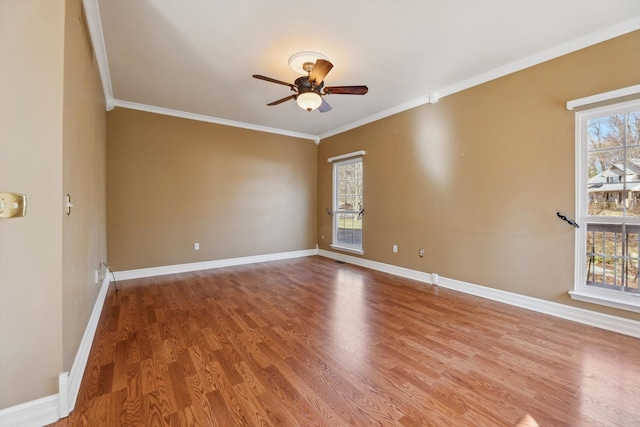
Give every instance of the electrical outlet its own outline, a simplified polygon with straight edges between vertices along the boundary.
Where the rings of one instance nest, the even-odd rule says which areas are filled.
[[[398,251],[398,246],[394,244],[392,247],[392,249],[393,253],[397,253]]]
[[[195,251],[199,250],[200,246],[199,243],[194,243],[194,250],[197,250]]]
[[[98,264],[97,269],[95,272],[94,280],[96,280],[96,284],[102,284],[107,277],[108,273],[108,266],[106,262],[101,260]]]
[[[424,256],[424,249],[420,249],[419,252],[419,256],[422,257]]]
[[[321,239],[324,240],[324,235],[321,235]]]

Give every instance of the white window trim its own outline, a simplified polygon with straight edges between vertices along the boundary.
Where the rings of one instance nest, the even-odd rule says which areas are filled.
[[[599,117],[609,112],[613,112],[628,108],[640,106],[640,100],[635,100],[576,112],[575,132],[576,172],[575,186],[577,222],[582,226],[575,232],[575,253],[574,290],[569,292],[572,299],[635,312],[640,312],[640,295],[627,293],[624,294],[620,291],[587,286],[585,273],[586,269],[586,233],[587,223],[609,223],[613,221],[608,217],[600,217],[587,215],[587,198],[585,197],[588,179],[586,170],[588,150],[583,140],[583,134],[587,131],[586,124],[590,118]],[[640,218],[632,217],[626,217],[624,222],[629,223],[640,224]],[[602,101],[601,96],[597,101]],[[606,94],[617,92],[613,91]]]
[[[358,249],[346,246],[339,245],[335,244],[331,244],[330,247],[335,250],[352,253],[360,255],[364,255],[364,251],[362,249]]]
[[[337,182],[337,164],[344,165],[358,162],[362,162],[366,151],[360,150],[358,151],[336,156],[327,159],[328,162],[333,163],[332,168],[332,211],[335,215],[332,215],[332,244],[329,245],[332,249],[346,252],[361,255],[365,255],[362,246],[358,247],[354,247],[346,245],[336,244],[337,238],[337,230],[336,221],[337,221],[335,213],[337,209],[336,200],[337,200],[336,195],[337,190],[336,186]]]
[[[620,294],[620,291],[614,291],[606,289],[591,289],[587,292],[579,290],[570,291],[569,293],[572,299],[614,308],[640,313],[640,301],[634,304],[632,299],[640,300],[640,299],[637,295],[629,294],[625,295],[622,299],[619,295],[614,294]]]
[[[327,160],[330,164],[336,161],[350,158],[355,157],[362,157],[365,155],[365,151],[361,150],[358,151],[344,154],[328,158]]]
[[[566,108],[571,111],[578,107],[581,107],[605,101],[609,101],[618,98],[640,94],[640,84],[639,84],[607,92],[586,97],[566,102]]]

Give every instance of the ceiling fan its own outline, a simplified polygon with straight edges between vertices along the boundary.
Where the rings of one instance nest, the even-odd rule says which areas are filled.
[[[291,68],[298,72],[304,72],[308,75],[297,78],[293,84],[260,75],[254,74],[254,78],[290,87],[294,94],[267,104],[269,106],[277,105],[292,99],[295,99],[298,105],[309,112],[317,109],[322,113],[330,111],[332,108],[322,97],[326,95],[335,94],[363,95],[368,92],[368,87],[363,85],[353,86],[324,86],[324,79],[334,65],[322,55],[314,52],[302,52],[292,56],[289,60]]]

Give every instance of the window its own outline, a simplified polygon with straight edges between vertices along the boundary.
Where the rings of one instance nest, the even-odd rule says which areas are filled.
[[[362,156],[364,152],[358,152],[336,157],[329,159],[333,164],[333,233],[332,248],[362,254],[363,215],[364,211],[363,196],[363,165]]]
[[[575,289],[571,294],[573,298],[629,310],[640,312],[639,268],[640,262],[639,242],[640,234],[640,101],[632,101],[584,111],[576,113],[577,203],[578,221],[581,226],[577,234],[576,277]]]

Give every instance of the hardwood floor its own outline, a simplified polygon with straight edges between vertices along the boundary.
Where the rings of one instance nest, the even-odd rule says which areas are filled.
[[[120,282],[118,295],[109,290],[74,412],[54,426],[185,425],[240,426],[372,426],[513,426],[528,414],[541,426],[640,426],[640,340],[436,287],[318,257],[289,260]]]

